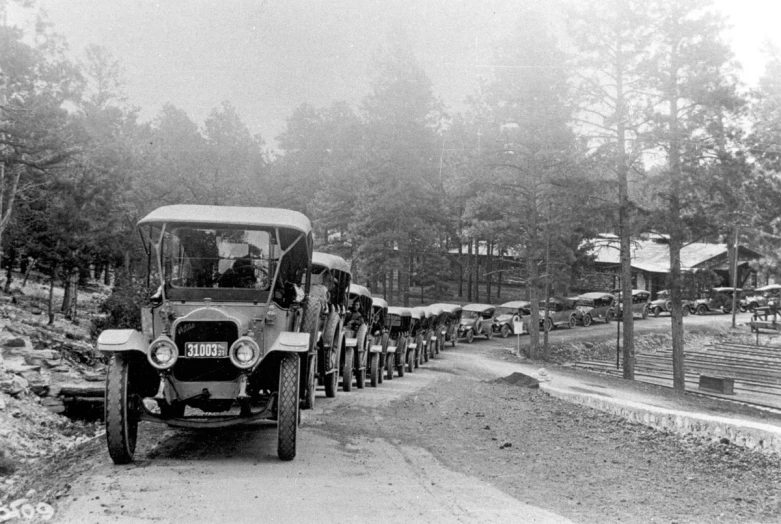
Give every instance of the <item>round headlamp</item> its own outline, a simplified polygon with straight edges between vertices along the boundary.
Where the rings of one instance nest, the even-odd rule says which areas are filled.
[[[157,369],[162,370],[171,368],[178,359],[178,351],[176,346],[172,340],[165,336],[161,336],[152,342],[149,347],[147,354],[150,364]]]
[[[250,368],[256,364],[260,358],[260,348],[256,341],[249,337],[241,337],[232,344],[229,351],[229,357],[233,365],[241,369],[246,369]]]

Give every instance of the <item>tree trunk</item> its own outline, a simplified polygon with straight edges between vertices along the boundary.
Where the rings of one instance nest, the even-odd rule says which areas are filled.
[[[28,281],[31,272],[36,263],[36,260],[28,260],[28,263],[26,268],[24,277],[22,285],[23,290],[24,289]]]
[[[463,297],[464,269],[463,246],[461,241],[459,237],[458,248],[458,252],[459,274],[458,297],[461,298]]]
[[[55,283],[57,276],[57,269],[56,264],[52,269],[48,299],[48,314],[49,318],[48,325],[53,325],[55,317],[54,308],[54,289]]]
[[[78,269],[71,269],[66,275],[66,288],[65,297],[63,300],[62,310],[65,318],[71,321],[76,321],[77,315],[77,305],[78,289],[79,273]]]
[[[498,300],[501,297],[502,283],[502,276],[503,272],[502,270],[504,261],[503,256],[503,249],[500,249],[499,254],[499,261],[498,259],[499,270],[497,274],[497,289],[496,296]]]
[[[472,277],[473,259],[473,246],[472,241],[473,240],[469,239],[468,244],[468,264],[467,268],[468,272],[467,291],[467,301],[472,302],[472,297],[473,287],[472,283],[473,281]]]
[[[480,302],[480,246],[480,242],[478,238],[475,241],[475,302]]]
[[[634,345],[634,323],[631,308],[632,303],[631,282],[631,221],[629,211],[628,182],[628,174],[629,168],[626,151],[625,104],[625,95],[623,89],[623,80],[624,66],[620,49],[622,44],[619,40],[616,67],[616,100],[617,142],[617,169],[619,200],[619,224],[621,276],[623,329],[623,378],[634,381],[635,356]]]
[[[4,293],[9,294],[11,290],[11,285],[13,277],[13,260],[9,260],[6,273],[6,280],[4,288]]]
[[[681,211],[680,194],[682,182],[680,151],[680,137],[678,133],[678,64],[677,45],[672,45],[671,50],[671,59],[669,85],[667,95],[670,103],[669,152],[670,200],[669,208],[670,260],[670,286],[672,307],[671,320],[673,363],[673,384],[676,391],[685,391],[684,347],[682,313],[681,265],[680,254],[683,242],[683,232],[681,222]]]
[[[493,260],[493,242],[489,241],[487,245],[487,262],[486,266],[487,270],[486,277],[486,283],[487,287],[486,298],[487,303],[491,303],[492,297],[492,282]]]

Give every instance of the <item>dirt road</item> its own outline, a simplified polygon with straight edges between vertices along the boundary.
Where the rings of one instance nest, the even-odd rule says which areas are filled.
[[[519,368],[507,350],[511,340],[495,339],[451,348],[416,372],[384,383],[378,388],[342,393],[330,400],[319,390],[315,409],[304,413],[298,457],[287,464],[276,459],[275,428],[269,426],[213,431],[170,430],[150,423],[141,427],[139,460],[129,467],[112,466],[101,438],[57,460],[41,471],[41,483],[48,486],[39,495],[59,493],[55,522],[321,522],[781,522],[781,464],[778,459],[729,446],[675,437],[555,399],[542,392],[496,381]],[[670,320],[657,319],[639,323],[664,331]],[[553,336],[574,336],[577,330],[555,332]]]

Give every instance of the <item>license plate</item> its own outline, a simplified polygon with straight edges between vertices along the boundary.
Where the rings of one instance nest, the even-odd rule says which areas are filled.
[[[222,358],[227,357],[227,353],[228,347],[227,342],[185,342],[185,357],[192,358]]]

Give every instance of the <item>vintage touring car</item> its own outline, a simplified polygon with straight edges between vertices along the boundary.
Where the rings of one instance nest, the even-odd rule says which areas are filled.
[[[306,392],[306,379],[314,354],[322,305],[318,299],[308,297],[313,240],[310,220],[296,211],[266,208],[177,205],[157,208],[138,222],[148,256],[150,276],[159,287],[141,313],[142,329],[112,329],[101,332],[96,347],[110,356],[106,380],[105,425],[109,455],[117,465],[133,461],[140,420],[160,421],[176,427],[213,428],[263,419],[276,420],[278,437],[277,454],[284,461],[296,457],[300,404]]]

